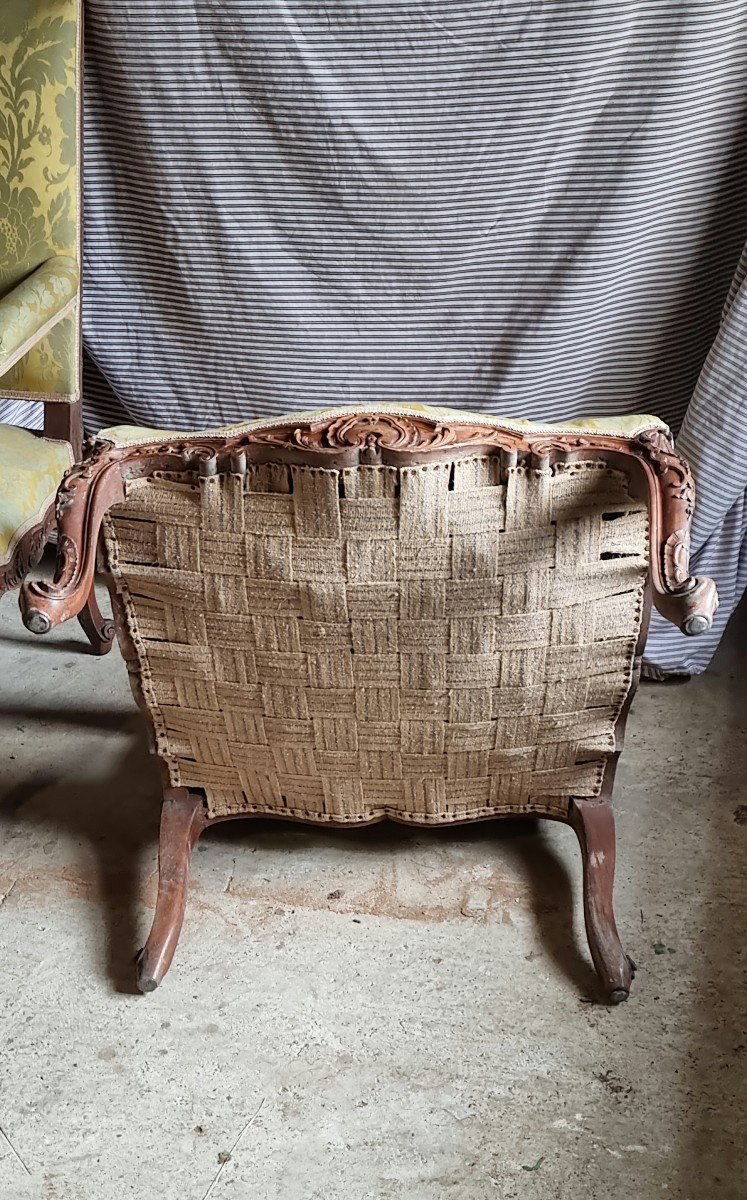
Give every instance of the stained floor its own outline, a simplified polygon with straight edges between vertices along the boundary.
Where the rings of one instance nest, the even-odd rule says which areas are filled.
[[[174,965],[163,987],[146,998],[133,993],[133,955],[146,936],[155,895],[159,784],[119,654],[96,660],[74,623],[40,640],[22,630],[13,595],[0,604],[0,931],[0,1197],[4,1200],[400,1200],[594,1200],[615,1196],[742,1200],[747,1193],[747,977],[747,739],[745,617],[735,622],[711,672],[689,684],[644,686],[635,700],[616,790],[619,842],[618,923],[639,971],[631,1001],[616,1010],[598,1006],[581,922],[579,856],[572,831],[561,826],[518,822],[432,832],[390,827],[336,833],[256,821],[210,830],[195,856],[187,920]]]

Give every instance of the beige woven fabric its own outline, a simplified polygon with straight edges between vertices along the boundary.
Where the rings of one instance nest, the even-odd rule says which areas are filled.
[[[458,462],[398,468],[364,466],[344,471],[281,465],[251,466],[245,476],[162,475],[128,484],[128,500],[107,519],[106,539],[161,757],[168,765],[172,784],[204,789],[211,816],[245,812],[279,813],[308,819],[360,822],[387,815],[410,822],[440,823],[502,813],[566,814],[570,797],[599,794],[605,760],[615,749],[614,723],[629,689],[647,567],[648,532],[645,506],[630,497],[626,477],[599,462],[561,465],[542,472],[518,466],[501,479],[499,457],[480,456]]]

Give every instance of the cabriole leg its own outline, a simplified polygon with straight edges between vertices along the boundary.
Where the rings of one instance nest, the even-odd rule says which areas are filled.
[[[113,620],[105,618],[99,608],[95,592],[95,588],[92,584],[86,604],[78,615],[78,620],[90,642],[94,654],[103,655],[110,651],[115,634],[115,625]]]
[[[137,982],[140,991],[146,993],[154,990],[163,980],[171,964],[182,927],[186,903],[188,873],[192,851],[208,821],[203,798],[189,792],[185,787],[166,790],[161,815],[159,849],[159,876],[157,902],[152,927],[145,946],[137,955],[138,973]]]
[[[583,857],[583,882],[585,923],[589,945],[595,968],[609,1003],[617,1004],[628,998],[635,968],[633,962],[624,952],[616,926],[613,904],[613,892],[616,850],[614,817],[611,805],[606,800],[572,799],[570,805],[569,820],[578,837]]]

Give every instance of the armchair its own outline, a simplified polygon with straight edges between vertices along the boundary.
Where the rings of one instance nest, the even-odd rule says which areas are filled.
[[[153,928],[139,960],[139,986],[152,991],[170,966],[182,924],[190,853],[206,825],[258,814],[343,827],[390,819],[413,824],[446,825],[520,814],[556,819],[574,827],[583,855],[585,920],[591,952],[604,994],[614,1004],[628,997],[634,966],[620,944],[613,911],[615,836],[611,789],[629,707],[639,675],[651,597],[664,616],[690,635],[708,629],[718,602],[713,582],[689,575],[688,540],[694,493],[690,476],[661,422],[646,417],[546,427],[447,410],[385,406],[293,416],[192,435],[115,430],[93,444],[59,490],[58,568],[53,582],[27,582],[20,597],[25,625],[38,634],[79,613],[90,590],[99,530],[103,527],[118,638],[164,774],[159,889]]]
[[[44,404],[44,438],[16,426],[0,424],[0,595],[18,584],[38,560],[54,526],[54,497],[62,476],[81,452],[80,321],[81,204],[79,151],[81,136],[81,0],[4,0],[0,17],[0,399]],[[79,617],[96,653],[110,648],[114,629],[100,614],[92,591]]]

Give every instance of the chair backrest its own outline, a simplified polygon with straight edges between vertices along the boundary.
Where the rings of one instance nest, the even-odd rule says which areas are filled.
[[[658,608],[688,633],[708,627],[717,603],[712,581],[690,579],[686,557],[693,485],[662,424],[648,418],[624,436],[601,428],[545,429],[484,418],[379,410],[259,423],[231,432],[161,439],[132,445],[98,444],[59,489],[59,568],[54,584],[27,584],[21,600],[27,626],[38,633],[78,612],[91,581],[95,540],[102,519],[120,643],[171,785],[203,789],[211,817],[253,811],[318,821],[363,823],[390,816],[407,822],[446,823],[511,812],[566,815],[571,797],[595,797],[610,787],[624,718],[637,676],[647,620],[646,579],[650,575]]]
[[[632,496],[626,475],[600,462],[569,463],[537,470],[521,464],[503,469],[499,452],[413,466],[358,465],[347,469],[269,463],[198,479],[188,472],[151,476],[130,483],[126,504],[113,511],[106,529],[107,548],[161,754],[175,783],[205,789],[212,815],[251,810],[355,822],[383,817],[439,822],[507,812],[565,813],[570,797],[599,794],[606,760],[615,751],[615,725],[629,690],[641,624],[649,553],[646,502]]]
[[[0,22],[0,75],[4,83],[0,95],[0,298],[6,294],[49,259],[62,258],[80,267],[80,252],[81,0],[3,0]],[[78,304],[0,378],[0,398],[77,402],[80,394],[80,344]]]

